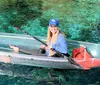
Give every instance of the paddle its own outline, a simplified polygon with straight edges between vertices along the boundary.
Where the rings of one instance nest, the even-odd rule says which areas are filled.
[[[20,28],[15,26],[16,29],[21,31],[26,34],[29,35],[35,39],[43,44],[43,45],[48,46],[46,43],[37,38],[38,37],[33,36],[24,30],[23,30]],[[64,54],[54,49],[51,50],[53,50],[58,54],[62,56],[66,56],[69,57],[70,55],[68,54]]]
[[[51,50],[53,50],[59,55],[62,57],[66,56],[69,62],[78,66],[79,66],[73,59],[69,57],[70,55],[68,53],[66,54],[60,52],[54,49]],[[17,29],[28,35],[29,35],[35,39],[40,42],[46,46],[48,46],[48,45],[39,39],[37,37],[33,36],[27,32],[18,27],[14,27]]]
[[[46,46],[48,46],[48,45],[39,39],[37,37],[33,36],[27,32],[18,27],[15,26],[15,28],[19,30],[28,35],[29,35],[35,39],[40,42]]]

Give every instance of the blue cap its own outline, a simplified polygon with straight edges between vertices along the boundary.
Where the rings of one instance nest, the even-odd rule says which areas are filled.
[[[53,20],[52,18],[49,22],[49,26],[52,25],[59,26],[59,24],[58,20],[53,18]]]

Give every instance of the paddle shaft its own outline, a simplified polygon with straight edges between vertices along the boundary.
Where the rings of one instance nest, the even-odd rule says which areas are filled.
[[[17,27],[15,27],[24,33],[31,36],[33,38],[40,42],[46,46],[48,46],[48,45],[39,39],[37,37],[33,36],[27,32]]]
[[[48,45],[39,39],[37,37],[33,36],[27,32],[18,27],[15,27],[24,33],[31,36],[32,37],[46,46],[48,46]],[[51,48],[52,50],[59,54],[63,56],[67,56],[68,58],[69,54],[67,55],[68,54],[64,54],[56,50]]]

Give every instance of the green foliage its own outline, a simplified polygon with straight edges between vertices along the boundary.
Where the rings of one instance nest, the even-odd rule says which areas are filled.
[[[15,31],[12,27],[12,29],[8,27],[11,27],[16,26],[21,27],[22,25],[26,25],[27,23],[27,21],[32,20],[30,19],[34,20],[39,17],[40,17],[42,13],[41,14],[41,9],[42,3],[40,0],[37,4],[37,2],[34,4],[35,1],[27,2],[26,1],[28,0],[15,0],[11,1],[13,0],[8,0],[7,4],[5,1],[4,4],[5,2],[5,6],[1,9],[2,13],[1,14],[1,18],[3,18],[4,23],[1,24],[1,29],[2,29],[6,32],[15,32]],[[13,1],[13,6],[12,4]],[[32,4],[31,2],[32,2],[33,2]],[[6,23],[8,24],[5,24]]]
[[[36,6],[35,4],[34,8],[31,8],[29,4],[28,6],[28,2],[27,4],[24,0],[21,1],[23,2],[21,2],[18,0],[16,3],[17,8],[15,10],[17,11],[11,12],[10,16],[11,18],[10,23],[11,25],[15,25],[19,26],[24,25],[28,22],[26,21],[33,19],[34,20],[39,17],[40,17],[41,13],[40,8],[42,7],[38,7],[42,5]],[[37,3],[40,4],[42,3]],[[33,5],[34,5],[34,4],[33,3]]]
[[[32,20],[28,21],[26,25],[24,27],[24,25],[21,27],[32,35],[39,36],[46,36],[47,32],[47,28],[41,26],[40,23],[39,19],[34,19],[36,20]]]
[[[92,32],[92,38],[93,42],[98,43],[100,43],[100,23],[97,23],[95,27]]]
[[[80,35],[81,29],[88,29],[86,30],[90,29],[92,30],[94,26],[90,26],[93,25],[94,25],[94,24],[100,17],[100,10],[98,10],[100,6],[98,5],[100,5],[100,1],[97,1],[97,2],[94,0],[91,1],[91,0],[84,1],[80,0],[73,0],[75,1],[71,0],[70,1],[68,0],[63,0],[57,1],[59,0],[52,1],[48,0],[50,1],[45,1],[45,3],[43,3],[43,15],[40,17],[43,18],[42,21],[42,24],[45,24],[46,26],[45,22],[46,24],[45,20],[46,22],[49,18],[55,17],[59,19],[60,23],[60,27],[61,29],[65,34],[68,37],[72,39],[80,39],[81,41],[80,37],[81,37]],[[86,40],[84,41],[88,41],[90,40]],[[47,18],[45,17],[48,17],[48,19]],[[87,39],[89,39],[88,37]],[[44,22],[43,20],[44,19]]]
[[[54,17],[58,19],[60,24],[60,27],[59,27],[62,32],[64,32],[65,36],[67,36],[67,38],[75,39],[80,40],[94,42],[96,42],[99,41],[99,36],[96,32],[95,27],[95,25],[98,20],[99,23],[100,14],[100,10],[98,10],[100,7],[100,1],[90,0],[85,1],[81,0],[61,0],[46,0],[48,1],[42,0],[7,0],[3,0],[5,1],[1,1],[0,7],[0,11],[1,9],[2,13],[0,13],[1,18],[0,22],[2,22],[0,28],[1,28],[1,32],[13,32],[18,33],[14,28],[13,26],[16,26],[21,27],[26,30],[27,30],[34,35],[34,34],[37,35],[39,34],[41,37],[41,35],[46,36],[46,33],[49,19],[53,18]],[[84,36],[88,36],[89,34],[89,37],[87,38]],[[95,37],[97,40],[95,41]],[[90,34],[87,33],[90,32]],[[85,32],[84,34],[82,33]]]
[[[90,40],[92,36],[92,30],[90,29],[81,29],[80,36],[80,40],[85,41],[90,41]]]

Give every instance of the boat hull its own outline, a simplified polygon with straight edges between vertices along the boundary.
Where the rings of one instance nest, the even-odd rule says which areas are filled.
[[[70,58],[62,58],[52,57],[48,57],[44,55],[38,55],[39,53],[39,46],[42,44],[30,36],[21,34],[5,33],[0,33],[0,60],[1,62],[5,62],[14,64],[18,64],[31,66],[46,67],[51,68],[68,69],[84,69],[81,66],[76,64],[77,60]],[[71,40],[66,40],[69,48],[69,53],[72,57],[72,52],[74,48],[77,48],[81,46],[82,45],[83,45],[90,51],[88,51],[91,56],[93,61],[95,57],[97,61],[98,60],[100,59],[100,44],[98,44],[86,42]],[[24,54],[20,53],[19,54],[13,53],[13,50],[9,47],[9,43],[10,45],[14,45],[18,47],[22,50],[23,50],[25,51],[23,52],[28,54]],[[45,38],[41,37],[37,37],[40,39],[45,42]],[[73,59],[75,61],[73,64]],[[72,61],[70,61],[71,59]],[[30,54],[32,55],[29,55]]]
[[[26,65],[31,66],[46,67],[51,68],[66,69],[83,69],[81,67],[70,63],[68,59],[67,58],[63,58],[51,57],[44,56],[40,55],[42,56],[38,55],[39,56],[35,55],[28,55],[24,54],[10,53],[12,52],[8,53],[4,52],[0,52],[0,58],[3,58],[1,59],[0,60],[2,62],[15,64]],[[8,62],[4,60],[6,60],[7,58]]]

